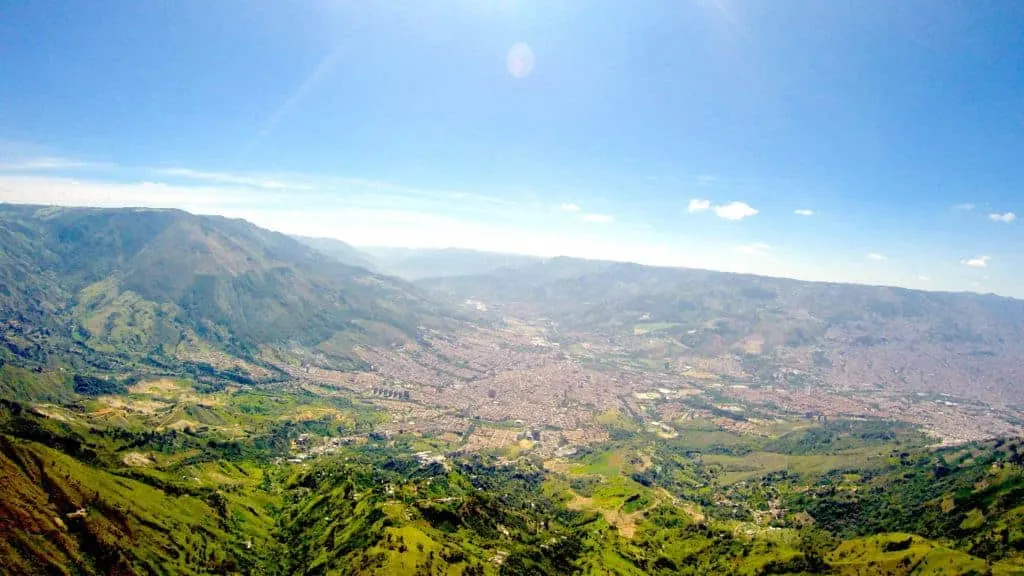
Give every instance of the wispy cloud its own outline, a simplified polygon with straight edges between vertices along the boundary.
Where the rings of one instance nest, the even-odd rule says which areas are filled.
[[[808,209],[796,209],[798,210],[794,210],[794,214],[801,216],[809,217],[814,215],[816,213],[812,210]]]
[[[734,251],[743,254],[755,256],[759,256],[766,255],[771,250],[771,246],[765,243],[754,243],[752,244],[742,245],[734,247]]]
[[[585,222],[592,223],[607,224],[615,222],[615,218],[611,215],[599,214],[584,214],[581,219]]]
[[[955,210],[963,210],[967,211],[975,209],[976,205],[973,203],[963,203],[952,206]]]
[[[455,191],[447,193],[448,197],[454,200],[472,200],[484,203],[505,206],[514,204],[514,202],[501,198],[480,194]]]
[[[983,268],[987,267],[988,262],[991,260],[991,256],[980,256],[975,258],[961,260],[961,263],[967,266],[972,267],[979,268]]]
[[[176,167],[156,169],[155,173],[160,175],[200,182],[219,184],[226,184],[274,190],[310,190],[315,187],[307,182],[290,181],[285,179],[268,176],[237,174],[196,170],[187,168]]]
[[[884,261],[888,259],[886,256],[878,253],[871,253],[867,254],[867,259],[875,261]]]
[[[137,182],[117,182],[50,176],[26,175],[0,175],[0,199],[6,202],[68,206],[179,208],[195,212],[208,213],[212,209],[230,209],[236,207],[279,207],[288,199],[288,195],[267,191],[255,193],[245,188],[224,186],[178,185],[147,181]]]
[[[559,206],[560,210],[567,212],[577,213],[581,210],[580,206],[574,203],[564,203]]]
[[[297,182],[308,182],[313,188],[325,190],[342,191],[366,191],[376,193],[388,193],[415,198],[428,199],[446,202],[451,200],[472,201],[490,205],[512,206],[518,203],[504,198],[482,194],[453,190],[440,190],[423,188],[382,181],[357,178],[331,178],[307,177]]]
[[[0,173],[0,201],[78,206],[129,206],[174,207],[208,214],[211,206],[226,210],[241,207],[272,207],[283,210],[299,206],[312,210],[341,208],[394,209],[427,212],[471,214],[477,217],[502,218],[520,205],[513,201],[479,194],[414,187],[367,179],[322,177],[314,175],[273,176],[208,172],[183,168],[146,171],[148,179],[131,181],[76,177],[66,174]]]
[[[181,167],[148,169],[148,173],[156,180],[187,186],[197,185],[243,190],[247,189],[260,194],[274,193],[283,194],[306,193],[309,200],[329,201],[333,198],[359,199],[380,204],[392,204],[402,201],[409,203],[442,203],[457,210],[467,210],[471,209],[490,210],[495,206],[510,207],[518,204],[514,201],[500,197],[466,191],[422,188],[378,180],[347,177],[335,177],[310,174],[280,174],[236,173],[200,170]]]
[[[758,211],[747,204],[739,201],[734,201],[724,205],[714,207],[714,211],[718,217],[730,220],[740,220],[744,218],[756,215]]]
[[[927,275],[921,274],[922,275],[918,275],[918,280],[922,281],[923,282],[930,282],[931,278]]]
[[[0,171],[19,172],[50,171],[92,169],[106,169],[115,167],[114,163],[92,162],[60,157],[42,156],[23,158],[11,161],[0,162]]]
[[[688,206],[688,213],[695,213],[704,211],[708,210],[711,206],[710,200],[702,199],[695,199],[690,199]]]
[[[989,218],[994,221],[1002,222],[1006,223],[1010,223],[1016,220],[1016,215],[1012,212],[1001,213],[993,213],[989,215]]]

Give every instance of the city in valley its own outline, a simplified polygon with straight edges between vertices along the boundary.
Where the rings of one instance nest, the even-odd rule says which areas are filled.
[[[356,354],[370,366],[366,371],[351,372],[319,367],[315,357],[287,369],[295,385],[321,395],[354,395],[384,410],[390,417],[375,429],[375,434],[412,434],[444,440],[453,452],[514,448],[517,454],[529,450],[545,457],[571,454],[575,448],[608,441],[608,422],[634,421],[666,438],[707,426],[763,437],[778,432],[778,424],[804,425],[835,419],[891,420],[917,425],[939,445],[952,445],[981,439],[1019,434],[1023,429],[1011,408],[965,389],[956,394],[868,385],[827,377],[813,378],[813,365],[780,369],[767,380],[746,372],[737,353],[712,357],[652,355],[652,350],[671,348],[658,334],[642,333],[616,341],[587,340],[588,334],[566,334],[554,329],[549,321],[502,318],[500,325],[475,325],[449,337],[424,328],[420,338],[396,341],[389,347],[356,349]]]

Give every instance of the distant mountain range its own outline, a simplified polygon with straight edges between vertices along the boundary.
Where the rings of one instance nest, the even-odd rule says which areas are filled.
[[[480,274],[505,269],[511,269],[544,261],[539,257],[524,255],[495,253],[456,248],[434,249],[423,249],[384,247],[355,247],[337,239],[294,236],[299,241],[342,263],[400,277],[408,280]]]
[[[420,249],[368,247],[361,249],[372,257],[381,271],[411,280],[479,274],[505,269],[513,269],[543,261],[543,259],[535,256],[496,253],[454,248],[440,249]]]
[[[795,370],[835,386],[952,394],[1010,406],[1024,405],[1024,389],[1018,384],[1024,375],[1024,301],[991,295],[922,291],[888,287],[812,282],[729,273],[560,257],[554,259],[456,249],[432,250],[389,248],[346,248],[372,263],[372,268],[408,279],[455,305],[468,299],[481,301],[499,315],[552,319],[561,330],[588,338],[612,338],[639,349],[657,340],[675,347],[674,355],[686,358],[729,356],[739,359],[747,371],[765,381],[779,380],[784,372]]]
[[[360,267],[370,270],[376,270],[378,265],[371,255],[337,239],[300,236],[295,235],[293,238],[306,245],[346,265]]]
[[[838,387],[871,388],[950,393],[1000,404],[1024,405],[1024,366],[1024,301],[991,295],[927,292],[897,288],[811,282],[689,269],[652,267],[625,263],[558,258],[477,275],[423,280],[420,285],[436,293],[447,293],[453,301],[480,300],[497,313],[520,317],[550,319],[566,334],[612,341],[641,351],[654,340],[676,347],[672,356],[686,358],[729,356],[740,361],[745,371],[768,383],[795,369]]]

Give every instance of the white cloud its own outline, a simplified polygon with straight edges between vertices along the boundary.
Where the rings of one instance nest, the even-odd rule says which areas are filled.
[[[816,213],[812,210],[808,209],[798,209],[794,211],[794,214],[802,216],[806,216],[807,217],[812,216]]]
[[[586,214],[582,216],[582,221],[590,223],[598,223],[605,224],[612,223],[616,220],[612,215],[598,214]]]
[[[559,208],[563,211],[576,213],[581,210],[580,206],[574,203],[562,203]]]
[[[757,214],[758,210],[753,208],[744,202],[734,201],[724,205],[714,207],[715,214],[722,218],[730,220],[740,220]]]
[[[888,259],[886,256],[878,253],[870,253],[866,256],[869,260],[880,261],[884,261]]]
[[[770,245],[763,243],[752,243],[754,244],[743,245],[735,247],[734,250],[738,253],[755,256],[759,256],[767,254],[771,249]]]
[[[730,220],[739,220],[756,214],[759,212],[744,202],[736,201],[721,205],[712,205],[711,200],[694,198],[689,201],[688,208],[688,213],[696,213],[709,210],[713,210],[717,216]]]
[[[994,221],[998,221],[1008,223],[1012,222],[1016,220],[1016,215],[1012,212],[1007,212],[1002,214],[996,213],[989,214],[989,218]]]
[[[954,209],[959,210],[963,210],[967,211],[972,210],[976,207],[974,203],[962,203],[954,206]]]
[[[928,276],[922,274],[918,276],[918,279],[923,282],[928,282],[932,279]]]
[[[970,267],[983,268],[987,267],[987,263],[991,260],[991,256],[981,256],[969,259],[961,260],[961,263]]]
[[[702,199],[690,199],[688,207],[688,212],[693,213],[701,212],[709,209],[711,205],[710,200]]]

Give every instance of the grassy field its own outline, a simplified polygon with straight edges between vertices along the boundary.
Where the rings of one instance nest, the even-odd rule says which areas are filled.
[[[634,335],[638,336],[669,330],[681,326],[683,324],[667,322],[659,322],[655,323],[639,323],[634,325],[633,331]]]
[[[842,543],[828,555],[828,560],[835,571],[845,576],[889,575],[898,576],[913,574],[923,575],[985,573],[988,569],[985,561],[962,552],[949,549],[915,535],[896,533],[888,533],[869,537],[853,539]]]
[[[887,462],[892,449],[861,449],[848,451],[838,454],[793,455],[759,451],[739,456],[719,454],[710,454],[703,457],[706,463],[721,466],[722,472],[719,477],[722,484],[728,484],[755,479],[771,473],[784,471],[810,477],[824,474],[833,470],[858,469],[869,469],[883,467]]]

